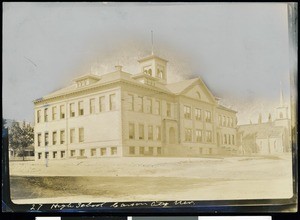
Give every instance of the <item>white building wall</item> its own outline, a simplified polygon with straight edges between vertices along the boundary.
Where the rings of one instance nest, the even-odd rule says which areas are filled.
[[[100,148],[107,148],[107,154],[103,156],[111,156],[111,147],[117,147],[117,154],[113,156],[122,156],[121,139],[121,110],[121,104],[120,88],[115,88],[95,93],[82,95],[75,97],[66,99],[62,101],[53,101],[46,104],[40,104],[36,105],[35,112],[42,109],[42,117],[44,120],[44,109],[46,106],[49,110],[49,122],[35,123],[35,143],[36,159],[37,161],[40,153],[42,153],[42,158],[44,158],[45,152],[49,151],[49,159],[53,159],[53,152],[57,152],[57,158],[61,158],[60,153],[65,150],[65,158],[70,157],[70,151],[75,149],[75,156],[80,156],[79,151],[84,148],[86,157],[91,157],[91,149],[96,149],[96,157],[100,156]],[[109,95],[115,94],[117,98],[115,102],[116,106],[115,110],[109,110]],[[99,96],[105,96],[105,110],[102,112],[99,111]],[[66,106],[65,119],[59,119],[59,106],[63,104]],[[78,101],[84,101],[84,115],[78,116]],[[75,103],[75,117],[70,117],[69,106],[70,103]],[[52,107],[57,105],[57,115],[58,119],[53,121],[52,118]],[[95,112],[91,114],[90,111],[90,99],[95,98]],[[79,128],[84,128],[84,142],[79,142]],[[65,130],[65,144],[60,144],[60,131]],[[73,143],[70,143],[70,129],[75,129],[75,138]],[[57,131],[57,145],[52,145],[53,132]],[[45,138],[45,132],[49,132],[49,145],[45,146],[44,142]],[[38,140],[37,136],[40,132],[42,136],[41,146],[38,146]]]

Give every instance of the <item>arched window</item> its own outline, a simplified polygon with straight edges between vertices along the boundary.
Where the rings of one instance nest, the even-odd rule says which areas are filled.
[[[148,71],[148,75],[151,76],[152,76],[152,69],[149,69]]]
[[[161,69],[157,68],[156,77],[161,78],[160,75],[160,70]]]

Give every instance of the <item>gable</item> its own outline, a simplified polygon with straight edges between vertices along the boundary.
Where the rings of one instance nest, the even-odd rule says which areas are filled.
[[[196,83],[198,84],[193,85],[190,87],[185,91],[184,91],[183,95],[190,98],[203,101],[209,103],[216,103],[215,98],[207,88],[204,84],[200,83]]]

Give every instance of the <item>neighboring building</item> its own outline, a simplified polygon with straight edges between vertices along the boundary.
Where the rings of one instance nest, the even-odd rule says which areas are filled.
[[[269,117],[268,122],[262,123],[262,118],[260,114],[257,124],[252,124],[242,125],[238,126],[238,139],[239,153],[244,154],[255,154],[266,155],[279,154],[291,151],[291,121],[288,117],[288,108],[283,102],[283,95],[281,90],[280,95],[280,105],[276,109],[276,117],[273,122],[270,114]]]
[[[18,152],[9,144],[8,152],[9,154],[9,159],[12,160],[16,160],[24,157],[18,155]],[[31,159],[31,161],[34,157],[34,145],[29,145],[25,150],[24,155],[27,159]],[[8,128],[8,136],[10,133],[10,127],[11,127],[14,120],[6,119],[6,126],[4,126]],[[23,126],[24,121],[17,121],[17,123],[21,126]],[[26,122],[25,121],[25,125],[31,125],[29,126],[33,127],[32,123]]]
[[[130,156],[195,156],[233,153],[237,151],[236,143],[237,129],[237,123],[236,112],[218,104],[217,98],[212,94],[202,80],[198,78],[182,81],[177,83],[167,84],[167,61],[154,55],[139,60],[141,72],[134,75],[124,72],[121,66],[116,66],[116,71],[103,75],[86,74],[74,80],[73,84],[34,101],[35,109],[35,153],[36,160],[48,158],[52,159],[82,157]]]
[[[31,145],[24,150],[25,151],[24,153],[24,157],[29,158],[34,158],[34,147],[35,146]],[[22,156],[18,156],[14,149],[10,147],[9,150],[9,157],[11,160],[19,158],[22,158]]]

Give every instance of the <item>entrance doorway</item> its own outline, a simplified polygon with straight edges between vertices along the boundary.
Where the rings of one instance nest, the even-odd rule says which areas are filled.
[[[174,127],[170,127],[169,130],[169,142],[170,144],[174,144],[175,142],[175,131]]]

